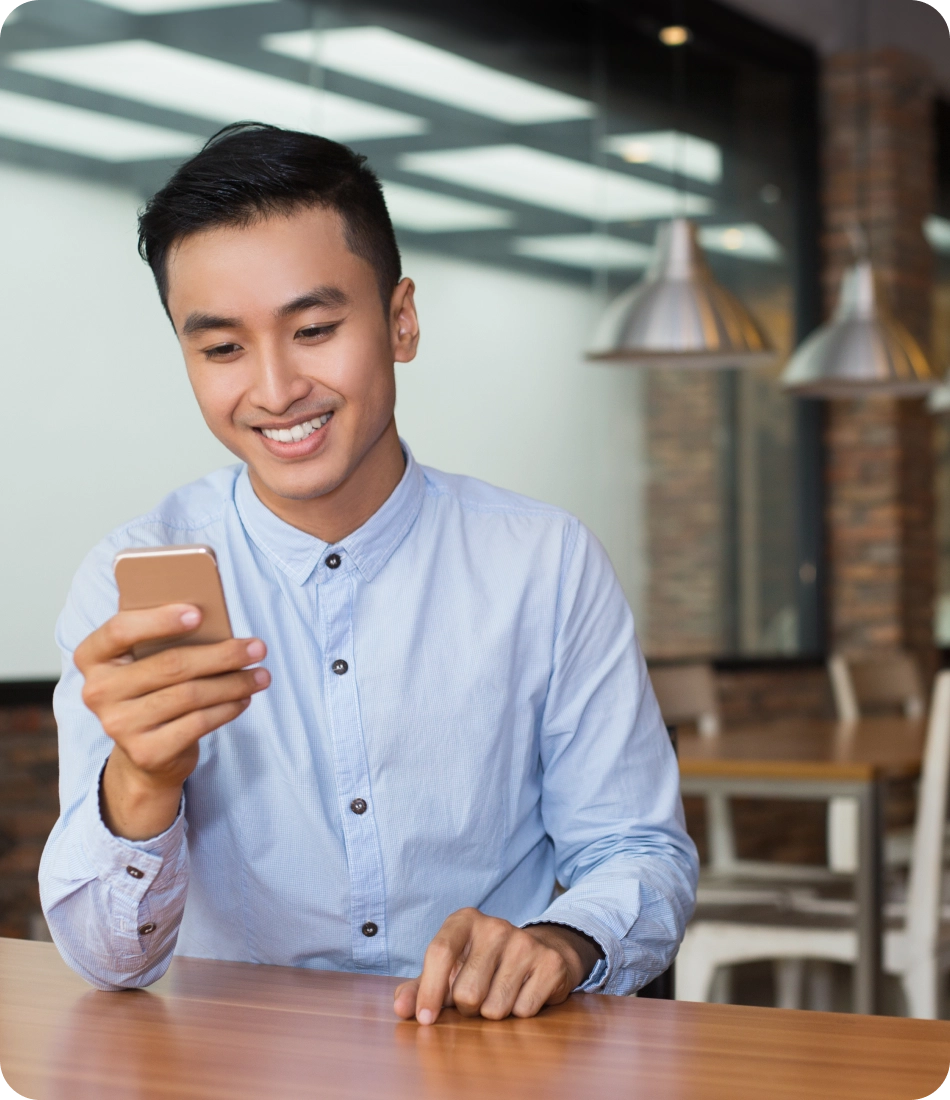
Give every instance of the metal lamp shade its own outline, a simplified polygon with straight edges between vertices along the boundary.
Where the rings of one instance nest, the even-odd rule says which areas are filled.
[[[845,273],[838,305],[833,318],[805,340],[790,360],[780,380],[786,388],[802,396],[845,397],[876,393],[910,397],[926,394],[938,381],[917,341],[902,325],[882,308],[876,289],[871,263],[865,260],[857,263]]]
[[[587,359],[651,366],[715,368],[763,365],[775,359],[775,353],[762,331],[739,300],[713,278],[698,241],[694,223],[679,217],[658,228],[654,261],[641,282],[618,297],[604,313]]]

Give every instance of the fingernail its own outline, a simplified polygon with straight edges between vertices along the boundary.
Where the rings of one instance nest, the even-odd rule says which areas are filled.
[[[254,679],[257,684],[263,686],[268,684],[270,680],[270,675],[264,668],[255,670],[254,675]]]
[[[200,612],[196,610],[189,610],[181,614],[181,623],[187,628],[193,628],[199,624],[201,617]]]
[[[258,640],[254,640],[248,644],[246,652],[250,659],[255,661],[261,659],[265,653],[265,648],[264,643]]]
[[[250,705],[251,699],[248,697],[240,700],[240,705],[245,708]]]
[[[420,1009],[417,1015],[418,1023],[425,1025],[431,1025],[434,1018],[432,1011],[428,1009]]]

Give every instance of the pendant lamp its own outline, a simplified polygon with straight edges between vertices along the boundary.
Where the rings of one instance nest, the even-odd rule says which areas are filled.
[[[891,316],[881,301],[870,260],[864,259],[853,265],[844,275],[839,301],[834,316],[804,341],[786,366],[781,381],[786,388],[802,396],[823,397],[844,397],[875,393],[908,397],[924,395],[935,386],[937,380],[919,344],[901,323]]]
[[[714,279],[698,241],[696,226],[685,218],[675,218],[657,230],[654,261],[641,282],[618,297],[604,313],[587,358],[596,361],[615,361],[648,366],[715,368],[765,365],[776,357],[765,335],[739,300]]]

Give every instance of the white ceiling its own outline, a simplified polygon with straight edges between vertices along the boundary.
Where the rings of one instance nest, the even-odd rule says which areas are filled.
[[[804,39],[826,54],[854,48],[866,40],[874,48],[894,46],[917,54],[929,62],[944,94],[950,95],[950,30],[939,12],[922,0],[722,0],[726,4],[775,28]]]

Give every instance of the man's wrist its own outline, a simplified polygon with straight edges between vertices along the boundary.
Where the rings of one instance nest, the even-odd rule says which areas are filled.
[[[561,953],[576,979],[573,983],[574,989],[587,980],[599,960],[605,957],[601,947],[592,937],[569,926],[553,922],[541,922],[526,927],[525,931],[529,932],[547,946],[552,947]]]
[[[146,841],[160,835],[174,823],[180,808],[183,784],[156,782],[136,769],[126,759],[120,749],[115,748],[105,766],[100,785],[99,799],[101,820],[113,835],[130,841]]]

